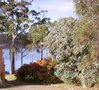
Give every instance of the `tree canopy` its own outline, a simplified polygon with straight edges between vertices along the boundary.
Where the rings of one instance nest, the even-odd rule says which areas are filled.
[[[75,4],[77,14],[81,16],[90,16],[94,15],[98,16],[99,14],[99,4],[98,6],[99,1],[97,0],[73,0]]]
[[[38,43],[39,45],[42,41],[43,42],[44,37],[46,37],[47,36],[49,32],[48,27],[44,24],[40,24],[42,25],[31,25],[30,30],[29,28],[29,32],[30,38],[32,42],[32,46],[35,46],[33,47],[38,46]]]

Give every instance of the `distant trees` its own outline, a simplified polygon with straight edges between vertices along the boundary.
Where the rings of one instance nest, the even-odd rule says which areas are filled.
[[[38,48],[40,48],[41,58],[42,61],[43,57],[43,48],[44,50],[43,43],[43,39],[48,35],[49,31],[47,26],[45,25],[47,24],[42,24],[42,23],[39,25],[33,25],[35,24],[31,25],[31,26],[29,30],[30,38],[32,43],[31,44],[33,50],[33,48],[37,48],[37,50],[40,50]]]
[[[28,33],[24,34],[22,34],[18,35],[17,40],[17,41],[19,44],[19,49],[18,46],[16,52],[20,53],[20,55],[21,57],[20,56],[21,60],[20,58],[21,62],[21,67],[23,64],[23,58],[28,55],[27,50],[28,52],[28,45],[31,44],[31,41],[28,37]],[[17,44],[16,41],[15,43]]]

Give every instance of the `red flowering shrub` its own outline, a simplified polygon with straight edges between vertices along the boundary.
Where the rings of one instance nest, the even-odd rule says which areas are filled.
[[[19,68],[16,74],[17,78],[20,80],[30,81],[36,83],[56,83],[62,81],[60,80],[56,77],[54,75],[54,65],[50,62],[46,60],[37,60],[39,61],[29,64],[25,64]]]

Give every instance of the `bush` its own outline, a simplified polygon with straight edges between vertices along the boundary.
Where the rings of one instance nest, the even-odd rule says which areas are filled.
[[[62,81],[60,80],[56,77],[55,78],[54,71],[54,65],[50,62],[46,60],[37,60],[39,61],[29,64],[25,64],[19,68],[16,74],[17,78],[20,80],[32,82],[37,83],[57,83]]]
[[[71,66],[66,63],[62,62],[60,64],[56,65],[55,69],[56,67],[55,74],[55,75],[65,82],[66,83],[71,84],[72,83],[76,84],[80,84],[80,82],[78,78],[76,77],[78,77],[77,68],[77,67],[73,65]]]

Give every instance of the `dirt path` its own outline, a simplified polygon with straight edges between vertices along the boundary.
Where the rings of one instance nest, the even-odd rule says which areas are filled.
[[[57,87],[54,87],[50,85],[25,85],[23,86],[18,86],[4,89],[0,89],[1,90],[65,90]]]

